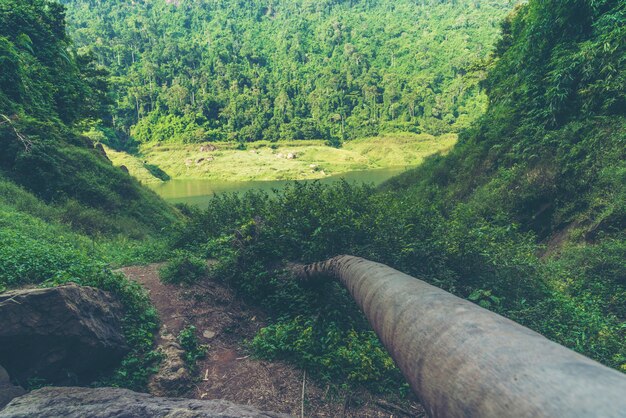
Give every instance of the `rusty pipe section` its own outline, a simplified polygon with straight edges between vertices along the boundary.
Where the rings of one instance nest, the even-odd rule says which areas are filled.
[[[324,277],[338,279],[349,291],[431,417],[619,417],[626,418],[626,376],[549,340],[541,335],[514,322],[433,286],[384,265],[353,256],[340,256],[329,260],[292,269],[304,281],[316,281]]]

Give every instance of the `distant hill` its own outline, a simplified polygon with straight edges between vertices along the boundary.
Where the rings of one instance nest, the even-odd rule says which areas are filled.
[[[446,1],[380,0],[198,1],[182,0],[122,1],[62,0],[67,5],[71,36],[81,51],[90,53],[111,72],[114,107],[112,123],[119,133],[106,132],[110,144],[120,145],[128,133],[141,142],[158,141],[195,142],[214,140],[345,139],[377,135],[384,132],[449,133],[465,128],[485,110],[486,98],[479,91],[478,82],[485,74],[483,60],[487,58],[497,37],[499,23],[514,5],[510,0],[456,0]]]

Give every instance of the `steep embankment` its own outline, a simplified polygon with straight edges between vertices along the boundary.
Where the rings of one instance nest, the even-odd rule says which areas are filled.
[[[131,174],[143,183],[155,183],[171,179],[207,179],[232,181],[316,179],[351,171],[394,167],[405,168],[417,166],[427,157],[436,153],[445,153],[456,143],[456,135],[450,134],[437,137],[424,134],[396,134],[382,137],[368,138],[347,142],[340,148],[329,147],[322,141],[282,141],[274,143],[263,141],[250,143],[243,149],[235,143],[176,144],[172,143],[141,146],[137,157],[105,146],[106,153],[116,166],[125,166]]]
[[[122,171],[112,166],[103,154],[93,147],[90,141],[75,134],[79,127],[93,119],[106,118],[106,84],[103,73],[88,56],[75,54],[67,37],[62,5],[46,0],[30,0],[26,2],[7,0],[0,5],[0,60],[3,64],[0,82],[0,176],[23,187],[45,202],[50,203],[65,213],[66,220],[88,232],[145,234],[162,228],[174,219],[174,214],[168,206]]]
[[[490,106],[484,117],[461,136],[458,146],[445,158],[435,159],[425,166],[389,184],[396,189],[411,187],[425,194],[434,192],[448,213],[463,204],[471,205],[484,219],[493,219],[501,211],[524,230],[534,232],[541,240],[548,240],[563,231],[568,231],[572,240],[597,242],[601,237],[622,236],[626,218],[626,184],[624,174],[626,170],[626,34],[626,3],[606,0],[601,2],[576,1],[566,5],[558,2],[534,2],[519,8],[503,24],[503,34],[493,58],[494,66],[484,84],[490,97]]]

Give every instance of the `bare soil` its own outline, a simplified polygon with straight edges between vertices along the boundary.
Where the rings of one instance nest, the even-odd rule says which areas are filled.
[[[255,359],[244,345],[266,324],[264,312],[239,299],[232,289],[221,283],[209,280],[190,286],[166,285],[160,282],[158,272],[160,264],[127,267],[120,270],[129,278],[142,284],[149,292],[150,297],[161,317],[163,331],[176,335],[187,325],[195,325],[201,342],[210,348],[206,358],[198,361],[194,379],[194,388],[184,396],[197,399],[223,399],[242,404],[252,405],[260,409],[308,417],[425,417],[424,409],[416,401],[403,401],[393,396],[381,397],[364,390],[350,392],[309,379],[303,371],[292,365],[278,361],[271,362]],[[157,344],[162,340],[159,334]]]

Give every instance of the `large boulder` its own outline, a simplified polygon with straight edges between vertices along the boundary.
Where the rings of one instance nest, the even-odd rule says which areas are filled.
[[[4,409],[0,410],[0,418],[24,418],[29,417],[50,418],[54,417],[77,418],[89,417],[104,418],[113,418],[130,417],[137,418],[170,417],[189,418],[210,417],[283,418],[288,416],[283,414],[260,411],[252,407],[237,405],[227,401],[219,400],[212,400],[208,401],[176,398],[161,398],[117,388],[101,388],[93,389],[85,388],[60,387],[41,389],[15,399]]]
[[[40,378],[50,382],[66,384],[89,381],[102,371],[112,367],[129,351],[122,332],[123,309],[121,304],[109,293],[94,288],[69,285],[55,288],[18,290],[0,294],[0,364],[4,365],[13,379],[21,383],[31,378]]]

